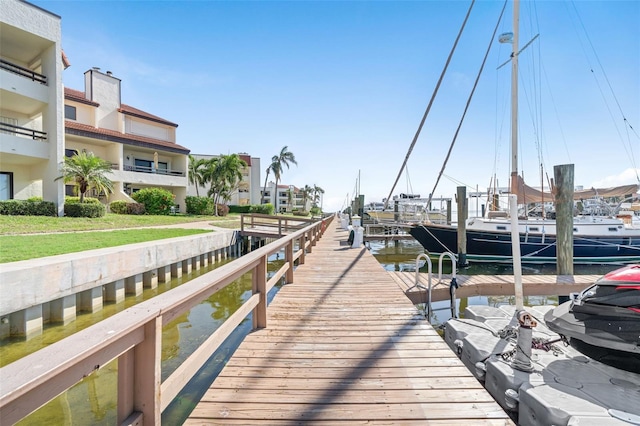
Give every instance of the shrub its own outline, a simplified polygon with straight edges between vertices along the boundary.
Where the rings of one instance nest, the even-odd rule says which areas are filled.
[[[220,216],[227,216],[229,213],[229,206],[228,206],[225,204],[218,204],[216,205],[217,211],[217,215]]]
[[[232,213],[250,213],[253,206],[251,205],[229,205],[229,212]]]
[[[127,202],[123,200],[118,200],[111,202],[109,206],[112,213],[119,214],[127,214]]]
[[[29,197],[26,201],[30,202],[34,202],[43,201],[43,197],[39,196],[35,196],[33,197]]]
[[[4,201],[0,201],[0,215],[27,216],[57,216],[56,208],[54,203],[48,201],[10,200],[6,200]],[[39,197],[33,197],[34,199]]]
[[[318,207],[312,207],[310,210],[311,215],[316,216],[318,216],[322,214],[322,210]]]
[[[145,206],[144,204],[138,203],[127,203],[127,209],[126,213],[132,215],[143,215],[146,213]]]
[[[291,213],[295,216],[305,216],[305,217],[309,215],[309,212],[308,212],[304,210],[296,210]]]
[[[121,200],[117,200],[110,203],[110,209],[112,213],[117,214],[122,214],[141,215],[145,214],[145,208],[143,204],[137,203],[131,203]]]
[[[90,203],[71,203],[65,204],[64,209],[65,216],[72,217],[85,217],[92,218],[101,217],[106,214],[106,206],[100,203],[97,204],[92,202]]]
[[[269,203],[265,204],[255,205],[252,205],[250,209],[250,213],[254,213],[263,214],[273,215],[275,210],[273,204]]]
[[[132,194],[132,198],[139,203],[143,203],[147,214],[156,215],[168,215],[171,211],[171,207],[175,205],[174,196],[171,192],[160,188],[144,188]]]
[[[73,196],[66,196],[65,199],[65,204],[70,204],[79,203],[79,197]],[[84,203],[87,204],[87,203],[92,204],[101,204],[100,200],[96,198],[89,197],[85,197],[84,199]]]
[[[187,196],[185,199],[186,207],[186,211],[188,214],[201,215],[213,215],[214,210],[213,209],[214,204],[211,198],[207,197]]]

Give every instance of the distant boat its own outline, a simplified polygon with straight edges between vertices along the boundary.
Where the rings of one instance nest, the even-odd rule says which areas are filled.
[[[634,211],[630,211],[620,217],[613,216],[579,215],[574,218],[573,231],[573,262],[577,264],[626,263],[640,262],[640,225]],[[512,263],[511,235],[511,221],[506,211],[488,211],[485,217],[466,219],[466,258],[470,262]],[[543,217],[528,217],[525,212],[525,218],[518,220],[522,263],[556,263],[556,220]],[[458,253],[457,225],[441,224],[428,220],[414,225],[408,232],[431,254],[437,255],[445,252]],[[511,192],[517,195],[519,204],[524,205],[535,203],[543,206],[554,199],[554,195],[525,185],[517,170],[517,131],[511,131]],[[574,192],[574,200],[630,197],[638,200],[638,184],[612,188]],[[517,42],[517,20],[514,19],[514,33],[500,40],[512,43],[512,76],[511,111],[512,129],[517,129],[517,64],[519,52]]]

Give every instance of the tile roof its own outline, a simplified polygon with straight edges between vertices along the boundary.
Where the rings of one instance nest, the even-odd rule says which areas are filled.
[[[251,165],[251,156],[246,154],[239,154],[240,159],[244,160],[249,168]]]
[[[118,111],[126,115],[129,115],[149,120],[156,122],[174,127],[178,127],[178,124],[169,121],[157,116],[150,114],[146,112],[125,104],[122,104]]]
[[[65,99],[67,99],[89,105],[95,106],[99,106],[99,103],[90,100],[86,98],[85,93],[80,91],[64,87],[64,95]]]
[[[174,152],[184,154],[188,154],[190,150],[180,145],[170,142],[147,137],[122,133],[115,131],[106,129],[98,128],[88,125],[72,121],[65,120],[65,132],[69,134],[125,144],[156,149],[168,152]]]

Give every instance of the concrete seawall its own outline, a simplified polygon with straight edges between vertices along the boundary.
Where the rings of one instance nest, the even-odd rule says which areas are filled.
[[[0,338],[10,334],[24,334],[28,336],[41,329],[42,319],[66,322],[75,316],[76,304],[87,304],[80,307],[84,310],[90,310],[102,304],[103,295],[110,301],[121,301],[125,294],[137,294],[143,287],[153,287],[160,283],[210,263],[220,250],[225,250],[238,244],[237,230],[215,232],[61,255],[15,262],[0,265]]]

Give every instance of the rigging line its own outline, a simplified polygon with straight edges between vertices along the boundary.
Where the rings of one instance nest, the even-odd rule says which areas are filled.
[[[420,134],[423,126],[429,113],[439,89],[445,74],[447,70],[467,22],[474,4],[476,0],[472,0],[462,25],[450,52],[444,67],[439,78],[431,98],[409,148],[399,172],[387,198],[384,205],[384,209],[388,208],[388,203],[404,169]]]
[[[454,178],[448,175],[443,173],[443,176],[459,186],[461,185],[467,187],[465,188],[470,189],[474,191],[476,190],[476,187],[469,185],[464,182]]]
[[[625,129],[627,134],[627,141],[629,144],[629,153],[625,144],[624,147],[631,160],[633,166],[636,170],[636,178],[640,183],[640,177],[638,174],[633,151],[633,146],[628,136],[628,129],[630,128],[635,135],[640,138],[633,126],[629,123],[614,91],[607,74],[601,62],[584,24],[574,2],[572,0],[571,5],[572,5],[581,27],[583,30],[586,38],[605,80],[625,125]],[[605,98],[605,104],[614,123],[616,123],[616,121]],[[615,125],[617,131],[622,141],[623,139],[619,132],[617,125]],[[590,65],[591,73],[596,75]],[[605,97],[598,83],[602,96]]]
[[[427,205],[429,205],[432,199],[438,184],[447,164],[465,118],[471,102],[484,68],[493,43],[494,43],[496,34],[506,6],[506,0],[505,1],[492,35],[480,68],[477,75],[472,89],[467,100],[464,110],[455,133],[451,143],[444,162],[434,185],[433,189],[429,195]]]

